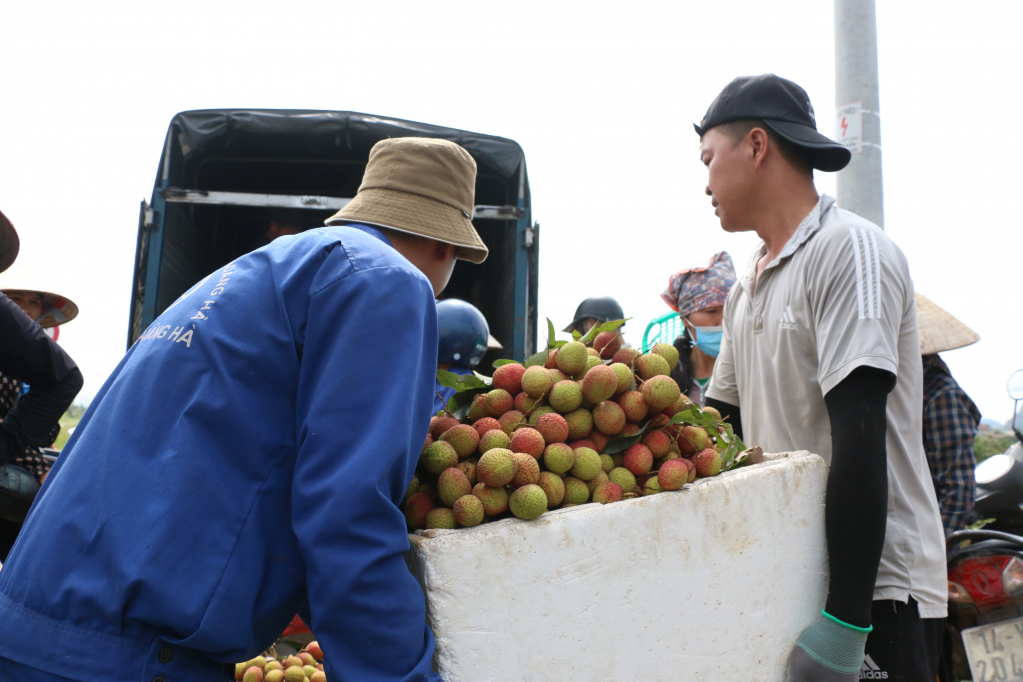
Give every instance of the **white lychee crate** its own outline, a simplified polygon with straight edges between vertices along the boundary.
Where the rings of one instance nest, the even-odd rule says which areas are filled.
[[[821,458],[804,451],[766,456],[765,462],[700,481],[683,489],[608,505],[590,504],[547,513],[533,522],[510,519],[469,529],[419,531],[405,559],[425,592],[428,620],[437,641],[434,665],[446,682],[490,681],[709,680],[716,682],[782,682],[787,657],[800,631],[815,620],[826,599],[827,573],[823,507],[828,469]]]

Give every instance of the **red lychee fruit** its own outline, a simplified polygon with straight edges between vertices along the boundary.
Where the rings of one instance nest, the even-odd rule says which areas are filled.
[[[509,508],[518,519],[529,520],[537,518],[546,511],[548,502],[545,491],[539,486],[535,484],[528,484],[513,491],[509,497]]]
[[[593,429],[587,437],[587,439],[591,441],[592,445],[592,449],[599,453],[602,453],[604,449],[613,437],[612,435],[607,435],[596,429]]]
[[[434,440],[438,439],[449,429],[459,425],[459,421],[453,417],[447,416],[436,418],[431,427],[430,434]]]
[[[252,666],[245,671],[242,678],[242,682],[263,682],[264,676],[263,670],[257,666]]]
[[[559,349],[550,349],[545,359],[544,366],[547,369],[557,369],[557,356]]]
[[[691,456],[710,447],[710,439],[705,429],[697,426],[687,425],[682,429],[677,442],[683,454]]]
[[[623,489],[619,484],[609,481],[598,486],[593,493],[593,501],[602,504],[607,504],[622,501],[623,497]]]
[[[642,443],[650,450],[654,457],[662,457],[668,454],[671,449],[671,439],[664,431],[658,430],[648,432],[643,438]]]
[[[599,352],[599,356],[603,359],[610,359],[620,350],[622,343],[622,337],[618,331],[606,331],[598,333],[593,342],[593,348]]]
[[[488,431],[481,437],[480,442],[478,446],[478,450],[481,455],[492,449],[499,448],[508,448],[510,444],[510,437],[501,428]]]
[[[508,507],[508,493],[503,487],[495,488],[486,486],[484,483],[478,483],[473,489],[472,494],[482,502],[484,507],[485,515],[491,517],[496,516],[506,511]]]
[[[570,446],[563,443],[552,443],[546,447],[544,454],[544,462],[547,469],[552,472],[560,474],[568,471],[573,465],[575,461],[575,455],[573,450]]]
[[[472,486],[467,477],[463,472],[456,468],[450,468],[445,470],[439,475],[437,485],[438,495],[441,502],[444,506],[451,507],[458,498],[471,493]]]
[[[598,351],[592,347],[588,347],[590,348],[587,348],[587,354],[592,357],[595,357],[599,359],[600,355]]]
[[[615,468],[614,460],[612,456],[605,454],[600,454],[601,464],[601,468],[604,473],[608,473]]]
[[[631,369],[633,367],[633,363],[636,357],[638,357],[639,353],[636,349],[625,347],[627,348],[622,348],[615,353],[612,358],[613,363],[619,363],[623,364]]]
[[[553,509],[562,503],[565,493],[565,486],[563,480],[555,473],[549,471],[545,471],[540,473],[540,478],[538,484],[547,497],[548,509]]]
[[[538,398],[548,393],[552,387],[554,382],[550,371],[544,367],[536,365],[526,369],[521,379],[522,391],[532,398]]]
[[[569,431],[568,440],[572,441],[582,439],[589,435],[593,428],[593,420],[592,413],[588,410],[584,408],[579,408],[569,413],[564,415],[566,422],[569,427]]]
[[[719,411],[715,408],[709,406],[702,408],[703,412],[710,414],[720,421],[723,418]]]
[[[675,368],[679,361],[679,353],[672,343],[658,343],[653,346],[651,353],[659,355],[665,359],[669,367],[669,370]]]
[[[609,481],[606,471],[602,471],[598,475],[589,481],[586,481],[590,495],[591,495],[598,486]]]
[[[465,527],[470,527],[475,526],[482,522],[485,512],[484,506],[481,500],[473,494],[468,494],[457,499],[452,507],[452,511],[458,524]]]
[[[404,513],[408,529],[411,532],[420,529],[425,528],[426,516],[435,506],[428,496],[423,493],[417,493],[409,498],[404,504]]]
[[[634,474],[626,468],[621,467],[617,467],[607,474],[610,481],[619,485],[623,491],[631,491],[636,485],[636,479]]]
[[[464,473],[470,484],[474,486],[477,482],[476,471],[476,463],[470,460],[460,461],[456,468]]]
[[[638,424],[627,423],[625,427],[620,435],[624,436],[629,437],[636,435],[640,432],[640,428]]]
[[[585,447],[596,451],[595,445],[593,441],[587,438],[573,441],[567,444],[573,450],[577,449],[581,447]]]
[[[309,682],[326,682],[326,676],[324,670],[318,670],[309,677]]]
[[[420,463],[426,471],[433,475],[437,475],[444,470],[455,466],[458,462],[458,454],[452,445],[445,441],[441,440],[433,443],[424,451],[420,458]]]
[[[720,473],[722,466],[721,458],[718,452],[711,448],[708,448],[696,454],[692,459],[696,470],[697,476],[702,478],[715,476]]]
[[[322,661],[323,657],[323,653],[322,649],[318,643],[318,641],[313,641],[306,645],[306,651],[311,654],[316,661]]]
[[[495,389],[503,389],[513,396],[522,391],[522,386],[521,381],[526,369],[523,365],[516,363],[512,363],[503,365],[495,370],[493,374],[491,387]]]
[[[659,469],[657,475],[657,481],[661,489],[666,491],[677,490],[681,488],[687,482],[689,471],[681,458],[663,463]]]
[[[680,392],[677,382],[669,376],[662,375],[652,377],[642,385],[641,392],[651,411],[658,412],[673,404],[678,399]]]
[[[426,496],[435,507],[439,501],[435,485],[429,482],[421,482],[418,493]]]
[[[556,368],[552,369],[548,368],[552,379],[552,387],[558,383],[558,382],[568,380],[570,377],[560,370]]]
[[[523,427],[515,431],[511,438],[509,449],[516,453],[524,453],[530,455],[534,460],[538,460],[543,454],[547,443],[539,430],[527,427]]]
[[[473,426],[465,424],[460,424],[450,428],[441,436],[441,440],[448,442],[454,447],[459,459],[465,459],[475,453],[479,444],[480,434]]]
[[[488,416],[496,418],[513,409],[514,402],[511,394],[503,389],[493,389],[485,394],[484,407]]]
[[[585,399],[595,404],[610,399],[618,389],[618,374],[608,366],[602,364],[598,364],[588,371],[582,379],[582,392]]]
[[[581,373],[586,368],[586,359],[588,355],[585,345],[577,341],[572,341],[559,348],[556,360],[557,368],[569,376],[573,376]]]
[[[484,417],[475,422],[473,426],[477,431],[478,435],[481,437],[488,431],[496,429],[501,430],[501,426],[497,419],[490,417]]]
[[[516,410],[522,413],[530,413],[537,405],[541,404],[541,399],[528,396],[525,392],[523,392],[516,395],[514,401],[514,406]]]
[[[517,466],[510,450],[502,448],[495,448],[488,451],[482,455],[477,466],[477,478],[489,487],[499,487],[509,484],[515,477]]]
[[[545,414],[554,413],[554,409],[548,405],[541,405],[536,407],[529,416],[529,425],[536,428],[540,418]]]
[[[582,504],[587,502],[590,496],[590,492],[586,482],[570,476],[564,479],[565,491],[564,502],[570,504]]]
[[[571,469],[572,475],[580,480],[587,481],[592,479],[602,472],[602,462],[599,455],[590,448],[581,447],[574,450],[575,462]]]
[[[549,405],[559,412],[564,413],[572,412],[581,405],[583,397],[581,387],[577,382],[570,380],[565,380],[554,385],[548,398]]]
[[[538,484],[540,473],[539,465],[536,458],[529,454],[518,452],[514,452],[513,457],[516,463],[516,473],[514,478],[511,483],[513,487],[518,488],[530,484]]]
[[[635,365],[637,372],[645,382],[656,376],[667,376],[670,372],[670,368],[666,360],[659,355],[651,353],[647,353],[636,358]]]
[[[599,433],[609,436],[614,436],[621,432],[626,423],[626,418],[624,412],[617,402],[609,400],[605,400],[594,407],[592,414],[594,425]]]
[[[307,652],[303,651],[296,655],[303,661],[303,665],[311,665],[315,666],[317,661],[312,655]]]
[[[274,668],[265,671],[264,682],[286,682],[285,673],[282,667],[281,669]]]
[[[485,406],[485,394],[479,394],[474,397],[470,407],[468,417],[470,422],[474,423],[483,418],[487,417]]]
[[[451,509],[444,507],[437,507],[429,512],[426,518],[426,529],[453,529],[457,528],[457,522]]]
[[[563,416],[555,412],[544,414],[537,420],[535,428],[543,438],[545,443],[565,442],[568,438],[569,428],[568,424]]]
[[[638,443],[626,449],[624,456],[624,467],[637,476],[648,473],[651,469],[653,464],[653,455],[649,448],[642,444]]]
[[[678,413],[688,408],[688,407],[692,402],[685,393],[680,393],[679,398],[671,405],[664,409],[662,413],[669,418],[673,417]]]
[[[526,419],[522,412],[513,409],[506,412],[498,419],[500,426],[505,433],[511,436],[515,430],[519,425],[527,423]]]
[[[424,444],[421,450],[421,454],[434,442],[433,435],[427,434]]]
[[[626,391],[619,397],[617,401],[623,412],[628,423],[637,424],[643,420],[647,415],[649,411],[649,407],[643,397],[641,391]]]
[[[634,382],[634,375],[631,369],[627,366],[621,363],[613,363],[610,367],[616,374],[618,380],[618,384],[616,388],[615,395],[619,395],[631,389]]]

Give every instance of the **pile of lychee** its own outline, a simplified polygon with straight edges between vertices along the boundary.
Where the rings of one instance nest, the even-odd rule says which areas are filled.
[[[669,374],[680,358],[673,345],[659,343],[644,354],[624,346],[618,331],[601,331],[592,338],[559,343],[522,364],[500,360],[488,388],[474,396],[463,421],[446,411],[433,418],[413,481],[404,495],[403,508],[409,530],[469,527],[513,516],[526,520],[540,517],[545,511],[593,502],[604,504],[678,489],[697,478],[715,476],[722,470],[722,453],[728,448],[730,431],[712,408],[699,409],[683,393]],[[682,411],[697,418],[703,426],[670,421]]]
[[[322,663],[323,653],[317,641],[312,641],[299,653],[292,656],[276,657],[263,655],[246,662],[235,664],[235,679],[240,682],[327,682]]]

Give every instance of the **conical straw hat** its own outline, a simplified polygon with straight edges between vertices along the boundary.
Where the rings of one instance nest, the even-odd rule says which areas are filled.
[[[38,292],[42,297],[43,317],[38,322],[42,328],[47,328],[65,324],[75,318],[78,314],[79,310],[76,304],[66,297],[52,292],[39,276],[19,263],[13,263],[10,268],[0,274],[0,291],[29,291]]]
[[[917,316],[921,349],[921,355],[928,355],[968,346],[980,340],[980,336],[949,313],[932,302],[921,294],[916,293]]]

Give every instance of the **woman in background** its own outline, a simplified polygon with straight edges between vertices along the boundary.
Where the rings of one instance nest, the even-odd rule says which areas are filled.
[[[726,252],[719,252],[712,257],[708,266],[681,270],[670,277],[668,288],[660,295],[668,306],[678,313],[684,326],[684,332],[673,342],[679,353],[679,363],[670,373],[678,384],[682,392],[695,402],[701,404],[711,377],[721,343],[723,307],[728,293],[737,280],[732,260]]]
[[[58,421],[73,401],[82,386],[82,375],[74,362],[46,333],[33,318],[70,320],[70,309],[56,304],[56,298],[47,305],[49,293],[19,287],[11,292],[22,292],[22,307],[0,292],[0,440],[0,562],[5,560],[18,535],[25,516],[51,466],[41,455],[37,447],[43,443],[51,443],[59,429]],[[10,267],[18,251],[18,237],[11,223],[0,212],[0,273]],[[31,389],[23,393],[23,384],[29,384]],[[0,282],[0,291],[6,286]]]

